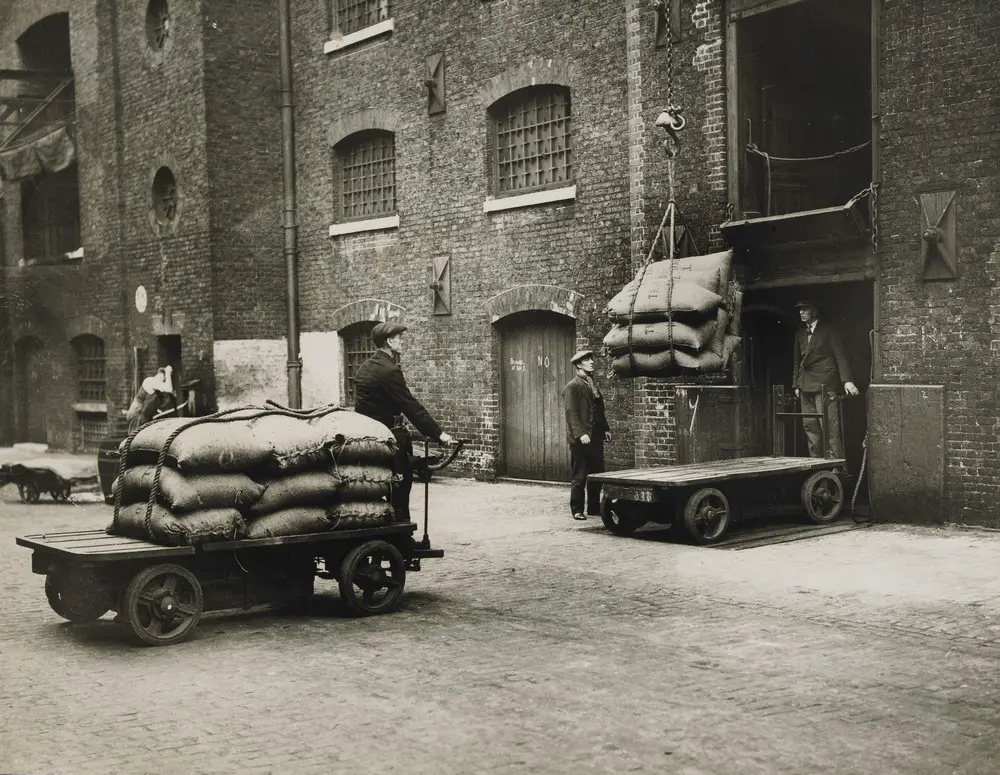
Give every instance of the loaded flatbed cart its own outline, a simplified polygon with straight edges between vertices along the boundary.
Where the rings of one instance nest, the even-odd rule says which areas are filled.
[[[772,456],[760,456],[660,467],[624,470],[590,475],[589,480],[603,483],[601,512],[604,525],[616,535],[629,535],[650,521],[681,528],[698,544],[709,544],[721,540],[736,515],[775,513],[783,505],[799,501],[807,516],[816,524],[827,524],[839,518],[844,502],[844,487],[838,472],[845,464],[845,459]]]
[[[48,493],[54,501],[66,501],[71,496],[73,485],[96,482],[97,475],[81,477],[68,475],[66,471],[57,471],[52,466],[27,465],[19,463],[0,464],[0,487],[10,483],[16,485],[20,499],[28,503],[38,502],[42,493]]]
[[[420,571],[422,559],[443,557],[443,550],[431,548],[426,532],[420,541],[413,540],[417,524],[400,522],[378,527],[269,538],[211,542],[195,546],[166,546],[137,539],[111,535],[102,530],[58,532],[16,537],[17,544],[32,549],[32,572],[44,575],[47,600],[55,612],[72,623],[94,622],[110,610],[118,612],[115,621],[125,623],[134,637],[146,645],[172,645],[191,635],[204,611],[238,609],[267,604],[302,604],[312,597],[315,577],[338,580],[342,602],[357,615],[374,615],[394,610],[400,601],[408,571]]]

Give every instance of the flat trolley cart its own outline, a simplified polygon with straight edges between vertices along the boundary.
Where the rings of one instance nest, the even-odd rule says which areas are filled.
[[[357,615],[382,614],[398,607],[408,571],[419,571],[422,559],[443,557],[443,550],[431,548],[426,533],[420,541],[413,540],[417,524],[400,522],[376,527],[300,535],[206,543],[198,546],[165,546],[137,539],[110,535],[101,530],[47,533],[16,538],[17,544],[33,550],[32,572],[45,575],[45,593],[54,612],[74,623],[95,621],[111,609],[118,613],[114,621],[124,623],[139,642],[149,645],[171,645],[189,637],[205,611],[237,609],[269,604],[302,604],[312,596],[315,577],[337,579],[343,603]]]
[[[48,466],[14,463],[10,464],[0,464],[0,487],[9,484],[16,485],[21,502],[34,503],[39,500],[42,493],[48,493],[55,502],[69,500],[74,484],[88,484],[96,481],[97,476],[72,476]]]
[[[629,535],[648,522],[669,524],[689,535],[697,543],[708,544],[721,540],[735,516],[774,513],[798,501],[808,517],[817,524],[827,524],[839,518],[844,502],[844,487],[838,471],[845,465],[845,459],[772,456],[759,456],[652,468],[624,470],[591,475],[588,480],[602,482],[601,514],[605,526],[616,535]]]

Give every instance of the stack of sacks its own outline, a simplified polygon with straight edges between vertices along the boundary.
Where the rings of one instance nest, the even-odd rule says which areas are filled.
[[[739,324],[742,294],[731,278],[732,251],[726,251],[709,255],[651,263],[608,303],[608,313],[615,323],[604,339],[604,344],[613,357],[612,369],[621,377],[655,376],[675,376],[685,372],[714,373],[724,371],[740,343]],[[629,344],[630,310],[631,314],[631,356]]]
[[[209,541],[281,536],[380,525],[392,520],[392,510],[388,500],[396,442],[390,430],[379,422],[335,406],[303,413],[263,407],[249,407],[204,418],[171,418],[148,424],[135,435],[128,450],[125,473],[114,484],[115,495],[121,490],[121,504],[107,532],[170,545],[197,544]],[[182,428],[167,450],[148,523],[147,503],[154,484],[157,459],[169,435]]]

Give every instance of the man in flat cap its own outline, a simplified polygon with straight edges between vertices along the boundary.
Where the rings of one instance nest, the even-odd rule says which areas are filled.
[[[403,349],[403,335],[407,327],[396,322],[378,323],[372,330],[372,338],[378,350],[360,366],[355,377],[356,398],[355,410],[382,423],[392,429],[398,444],[394,470],[402,477],[402,482],[392,487],[392,503],[397,521],[410,522],[409,501],[413,478],[412,461],[412,440],[403,420],[403,415],[425,436],[450,445],[452,437],[444,432],[419,401],[410,392],[398,363]]]
[[[820,396],[828,406],[829,429],[827,433],[830,457],[843,458],[844,452],[841,437],[839,403],[831,400],[839,391],[841,384],[848,395],[857,395],[859,391],[853,382],[850,365],[840,336],[833,325],[820,320],[818,306],[812,301],[800,301],[795,305],[804,326],[795,335],[793,358],[793,387],[803,413],[815,413],[821,410]],[[817,418],[803,418],[803,427],[807,440],[809,455],[813,457],[825,457],[827,451],[820,448],[822,440],[820,422]]]
[[[610,442],[611,437],[606,417],[603,396],[594,379],[595,363],[594,353],[590,350],[582,350],[573,355],[571,362],[576,368],[576,374],[563,390],[572,473],[570,509],[574,519],[585,520],[588,515],[600,515],[601,482],[587,482],[588,474],[604,472],[604,442]]]

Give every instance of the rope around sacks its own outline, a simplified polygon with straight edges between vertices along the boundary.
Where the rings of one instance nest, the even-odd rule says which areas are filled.
[[[341,410],[340,407],[326,407],[308,411],[279,408],[264,408],[234,417],[235,412],[248,412],[247,407],[237,407],[194,419],[190,422],[173,430],[164,442],[159,452],[154,475],[154,480],[149,492],[143,524],[145,533],[152,539],[154,538],[151,527],[152,510],[158,494],[162,469],[169,449],[174,440],[184,431],[199,425],[210,424],[222,424],[240,421],[247,421],[266,416],[286,416],[298,419],[309,419]],[[170,418],[161,418],[141,427],[127,437],[120,458],[118,477],[119,485],[115,494],[115,505],[113,523],[118,521],[124,487],[124,474],[127,468],[128,455],[133,441],[140,431],[152,424]]]

